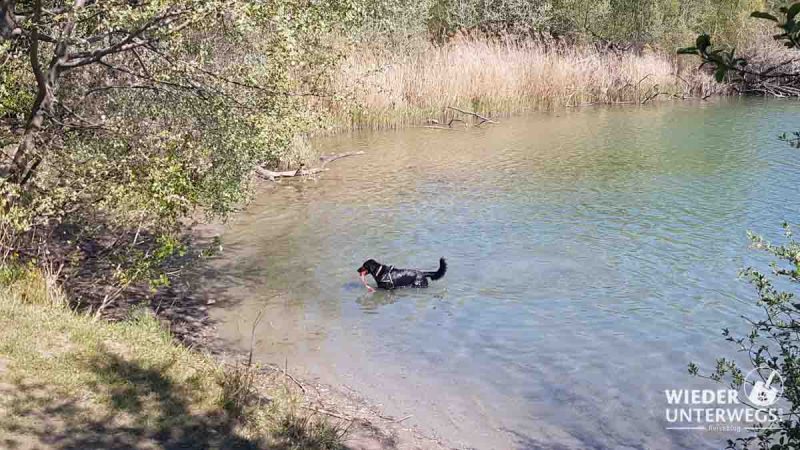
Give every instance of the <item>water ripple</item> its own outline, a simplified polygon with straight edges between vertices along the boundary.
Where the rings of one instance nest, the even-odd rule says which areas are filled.
[[[259,329],[265,340],[299,342],[291,347],[269,346],[260,350],[262,358],[290,358],[329,382],[346,381],[374,400],[414,414],[417,425],[435,428],[442,436],[479,448],[506,448],[528,444],[574,448],[694,448],[720,445],[720,436],[677,435],[663,429],[664,387],[685,388],[698,381],[686,376],[685,364],[734,353],[718,336],[719,328],[741,326],[740,315],[751,309],[752,291],[735,277],[740,266],[760,259],[747,249],[745,229],[770,233],[800,210],[794,188],[800,180],[800,167],[792,150],[776,140],[780,125],[793,123],[795,102],[731,102],[705,105],[681,104],[654,107],[593,109],[507,120],[495,127],[454,132],[420,129],[336,137],[321,143],[327,151],[367,150],[367,156],[338,161],[321,181],[287,184],[265,194],[226,232],[232,276],[239,270],[249,275],[232,284],[249,293],[283,291],[297,302],[283,308],[286,326]],[[401,266],[433,266],[442,254],[450,260],[449,274],[429,290],[367,294],[355,283],[355,267],[369,257]],[[224,334],[237,334],[234,317],[248,317],[273,295],[253,295],[233,312],[220,311]]]

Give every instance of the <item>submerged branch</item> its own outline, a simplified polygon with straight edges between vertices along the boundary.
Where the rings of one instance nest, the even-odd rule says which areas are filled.
[[[448,106],[447,109],[450,109],[459,112],[463,114],[470,115],[477,118],[482,121],[477,125],[479,126],[485,123],[497,124],[498,122],[492,120],[475,112],[463,110],[452,106]]]
[[[306,169],[302,166],[297,170],[279,171],[273,171],[260,166],[255,169],[256,175],[262,178],[270,181],[274,181],[278,178],[286,178],[311,175],[322,172],[327,170],[325,166],[329,163],[346,157],[366,154],[364,151],[357,151],[353,152],[348,152],[320,157],[321,166],[316,168]]]
[[[356,151],[354,152],[348,152],[320,157],[320,161],[322,162],[322,168],[324,168],[326,164],[346,157],[353,156],[362,155],[366,153],[363,151]]]

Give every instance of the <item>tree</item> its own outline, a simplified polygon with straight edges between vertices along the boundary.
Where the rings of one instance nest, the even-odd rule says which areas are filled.
[[[8,156],[0,171],[0,238],[5,262],[8,258],[49,259],[66,268],[65,276],[92,278],[85,290],[106,303],[137,281],[150,280],[157,285],[169,282],[163,265],[186,250],[181,240],[187,220],[199,211],[224,217],[246,199],[255,166],[276,161],[289,150],[294,138],[318,119],[308,99],[325,96],[327,77],[338,56],[334,32],[358,18],[350,1],[309,2],[304,0],[279,0],[268,2],[205,0],[14,1],[0,0],[0,29],[3,68],[0,74],[0,145]]]
[[[711,36],[704,33],[697,37],[694,46],[678,49],[679,54],[697,55],[702,59],[702,66],[710,66],[717,81],[727,80],[740,85],[742,93],[758,93],[767,95],[790,96],[800,96],[800,74],[794,66],[795,58],[777,63],[762,61],[754,64],[746,58],[737,56],[734,49],[712,44]],[[772,14],[758,11],[752,13],[751,17],[767,20],[775,23],[781,32],[773,36],[775,40],[783,43],[785,47],[795,50],[800,49],[800,22],[796,21],[800,8],[800,3],[795,3],[789,8],[779,8],[784,17],[780,19]],[[760,55],[752,55],[750,59]]]
[[[163,6],[132,2],[128,8],[120,7],[119,2],[91,2],[76,0],[70,5],[60,5],[58,1],[46,9],[41,0],[29,1],[29,10],[21,10],[21,2],[5,0],[0,4],[2,15],[0,34],[6,39],[12,39],[22,48],[17,50],[28,55],[32,74],[36,83],[36,94],[25,121],[24,130],[13,156],[8,172],[9,181],[22,185],[30,178],[41,159],[41,155],[35,155],[37,134],[42,130],[47,116],[53,117],[58,100],[59,82],[69,71],[91,65],[108,64],[103,60],[119,54],[134,53],[140,48],[153,48],[155,44],[199,22],[208,15],[218,11],[212,2],[177,2]],[[145,76],[148,81],[156,85],[159,80]]]

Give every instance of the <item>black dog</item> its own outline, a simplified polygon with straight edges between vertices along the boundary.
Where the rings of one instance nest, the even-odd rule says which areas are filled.
[[[444,258],[440,258],[438,271],[425,271],[413,269],[397,269],[392,266],[387,266],[379,263],[372,259],[365,261],[358,271],[366,286],[365,276],[368,273],[373,276],[379,288],[386,289],[393,289],[403,287],[416,287],[421,288],[428,287],[428,277],[432,280],[437,280],[441,278],[445,275],[447,269],[447,265]]]

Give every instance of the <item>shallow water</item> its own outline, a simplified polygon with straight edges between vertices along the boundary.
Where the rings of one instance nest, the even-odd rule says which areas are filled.
[[[593,108],[515,118],[490,127],[460,131],[417,129],[347,135],[316,142],[325,153],[364,149],[366,155],[336,161],[319,181],[290,181],[266,190],[223,233],[226,250],[203,285],[219,300],[212,314],[221,322],[220,333],[235,346],[248,347],[251,321],[260,309],[266,317],[257,329],[256,355],[267,361],[280,361],[328,383],[348,386],[394,414],[458,446],[480,448],[719,448],[728,434],[666,430],[664,388],[718,387],[687,375],[686,364],[692,360],[710,367],[716,357],[736,354],[719,335],[720,328],[744,329],[740,314],[752,312],[753,290],[736,276],[743,266],[765,260],[747,247],[746,229],[779,236],[781,221],[797,219],[800,172],[795,151],[775,138],[781,131],[791,131],[799,105],[789,101],[731,100],[621,108]],[[435,268],[439,256],[448,257],[449,272],[429,289],[367,294],[355,270],[368,257],[401,267]]]

